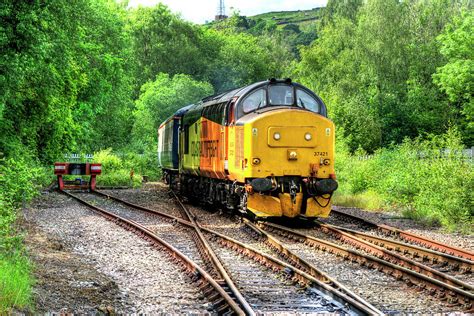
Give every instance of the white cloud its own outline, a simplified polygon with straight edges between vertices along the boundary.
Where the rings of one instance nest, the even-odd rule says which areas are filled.
[[[280,11],[303,10],[325,6],[328,0],[259,0],[225,0],[226,12],[228,16],[231,12],[231,8],[238,11],[243,15],[249,16],[272,11]],[[197,23],[203,23],[212,20],[217,11],[219,0],[134,0],[130,0],[129,5],[133,7],[140,5],[147,6],[153,6],[160,2],[168,6],[173,12],[180,13],[184,19]]]

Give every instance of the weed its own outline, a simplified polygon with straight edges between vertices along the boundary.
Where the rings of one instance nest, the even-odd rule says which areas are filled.
[[[372,209],[399,209],[407,216],[428,223],[439,223],[449,230],[456,230],[472,233],[473,216],[474,169],[473,163],[463,156],[463,148],[459,134],[456,130],[450,130],[444,135],[432,136],[425,139],[405,140],[402,144],[388,148],[380,149],[368,158],[362,150],[350,155],[343,141],[339,142],[337,147],[336,166],[340,188],[335,196],[335,204]]]

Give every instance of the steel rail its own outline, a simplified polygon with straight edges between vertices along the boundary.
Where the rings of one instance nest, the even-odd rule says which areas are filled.
[[[321,281],[329,285],[371,309],[374,315],[383,315],[383,312],[379,310],[367,301],[359,296],[351,290],[329,275],[316,267],[290,250],[278,239],[254,224],[247,219],[244,218],[244,224],[254,233],[260,238],[262,238],[267,245],[282,256],[286,260],[299,269],[304,271]]]
[[[224,280],[229,289],[236,298],[239,304],[245,312],[249,315],[256,315],[256,313],[247,301],[240,292],[227,272],[219,259],[209,244],[206,238],[202,232],[200,225],[196,222],[194,214],[188,209],[184,205],[176,195],[173,191],[171,191],[175,198],[178,202],[181,208],[184,212],[189,222],[191,222],[200,242],[203,246],[204,250],[211,260],[215,268]]]
[[[252,247],[223,234],[212,230],[202,225],[201,230],[213,236],[224,246],[248,257],[258,263],[276,272],[280,272],[291,278],[293,282],[297,283],[303,286],[314,286],[323,293],[348,308],[356,314],[365,315],[371,315],[378,314],[368,307],[329,285],[321,281],[307,273],[293,266],[274,257],[264,253]],[[181,224],[190,228],[194,227],[192,223],[188,221],[178,217],[159,211],[131,203],[116,197],[96,190],[94,192],[133,208],[164,217],[173,222]]]
[[[91,204],[84,200],[66,191],[60,191],[68,196],[76,200],[90,208],[107,219],[121,226],[131,229],[141,237],[155,245],[160,245],[169,251],[170,251],[174,258],[176,258],[180,260],[194,277],[198,277],[209,284],[217,293],[222,298],[215,303],[217,307],[224,302],[235,313],[239,315],[245,315],[245,313],[240,307],[237,302],[235,302],[216,280],[197,264],[173,246],[165,241],[155,234],[149,229],[142,225],[132,220],[127,219],[110,212]],[[215,299],[216,299],[215,295],[209,295]],[[223,313],[223,308],[218,311]],[[205,293],[210,291],[204,291]]]
[[[348,214],[334,209],[333,208],[331,212],[336,214],[357,220],[377,229],[384,233],[388,235],[395,236],[403,240],[417,244],[423,247],[456,256],[473,261],[474,261],[474,252],[468,250],[453,246],[447,245],[443,243],[433,240],[427,238],[410,232],[404,231],[394,227],[388,225],[382,224],[378,224],[366,219],[354,215]]]
[[[462,281],[437,270],[418,262],[403,256],[397,253],[377,245],[344,231],[340,230],[334,226],[325,224],[318,221],[315,221],[321,231],[335,237],[343,242],[370,253],[374,256],[393,263],[407,268],[435,279],[463,290],[473,292],[474,287]]]
[[[248,315],[256,315],[256,313],[237,288],[225,269],[215,253],[210,246],[207,240],[202,233],[200,228],[194,219],[194,215],[192,214],[182,205],[183,210],[188,218],[188,223],[190,223],[198,239],[194,241],[200,244],[197,245],[200,250],[204,252],[204,261],[210,260],[213,267],[213,271],[218,275],[219,279],[223,280],[235,298],[235,300],[243,311]],[[122,200],[97,190],[92,192],[110,199],[112,199],[134,208],[138,208],[138,205]],[[176,220],[177,218],[173,216],[166,216],[170,219]],[[140,207],[139,209],[143,211],[149,211],[148,209]],[[181,203],[176,196],[174,197]]]
[[[430,260],[433,264],[437,264],[443,267],[447,266],[450,270],[458,270],[462,273],[474,272],[474,261],[455,256],[415,245],[377,236],[375,236],[362,232],[334,225],[328,225],[351,234],[357,237],[368,241],[374,244],[385,248],[389,250],[394,250],[401,253],[410,255],[414,258],[421,258],[425,261]]]
[[[259,222],[258,225],[266,230],[272,231],[285,237],[292,238],[321,250],[341,256],[345,259],[357,262],[370,268],[374,268],[405,282],[409,285],[416,285],[421,290],[427,290],[430,294],[435,295],[439,298],[447,298],[450,304],[461,304],[465,310],[469,310],[473,307],[474,296],[472,293],[441,281],[382,259],[353,250],[334,243],[311,236],[306,235],[300,232],[275,224],[264,222]]]

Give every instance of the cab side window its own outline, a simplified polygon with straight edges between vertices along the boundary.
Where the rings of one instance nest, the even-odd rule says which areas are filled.
[[[317,100],[312,96],[306,92],[298,88],[296,92],[297,104],[300,108],[301,107],[305,108],[313,112],[319,113],[320,111],[320,106]]]

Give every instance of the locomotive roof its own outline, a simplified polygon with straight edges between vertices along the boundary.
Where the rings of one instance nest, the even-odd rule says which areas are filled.
[[[162,127],[175,118],[184,116],[184,115],[190,108],[194,106],[194,104],[191,104],[179,109],[172,115],[168,117],[165,121],[160,124],[159,128],[161,128]]]
[[[182,116],[189,111],[193,112],[196,110],[211,106],[215,104],[226,103],[234,97],[240,97],[249,93],[253,90],[272,84],[286,84],[291,85],[302,88],[306,90],[315,96],[321,103],[324,108],[324,104],[316,94],[312,91],[298,83],[292,82],[292,79],[277,79],[271,78],[271,79],[254,83],[246,86],[226,91],[213,95],[203,98],[200,102],[183,108],[177,111],[181,114],[178,116]],[[324,109],[323,115],[326,115]]]
[[[191,104],[186,106],[182,108],[181,108],[174,113],[174,116],[176,116],[180,117],[184,115],[193,105],[194,107],[194,104]]]
[[[244,94],[249,91],[261,86],[263,86],[269,83],[271,81],[267,80],[266,81],[262,81],[246,86],[235,89],[230,90],[214,95],[204,98],[200,101],[203,103],[203,106],[206,106],[218,103],[226,102],[228,101],[232,98],[236,96],[240,96]]]
[[[242,87],[222,92],[221,93],[206,97],[201,100],[203,107],[215,104],[229,101],[232,97],[239,97],[245,94],[250,91],[261,87],[270,84],[274,84],[283,83],[290,84],[298,86],[302,86],[299,84],[291,81],[291,79],[279,80],[273,78],[268,80],[258,82]]]

